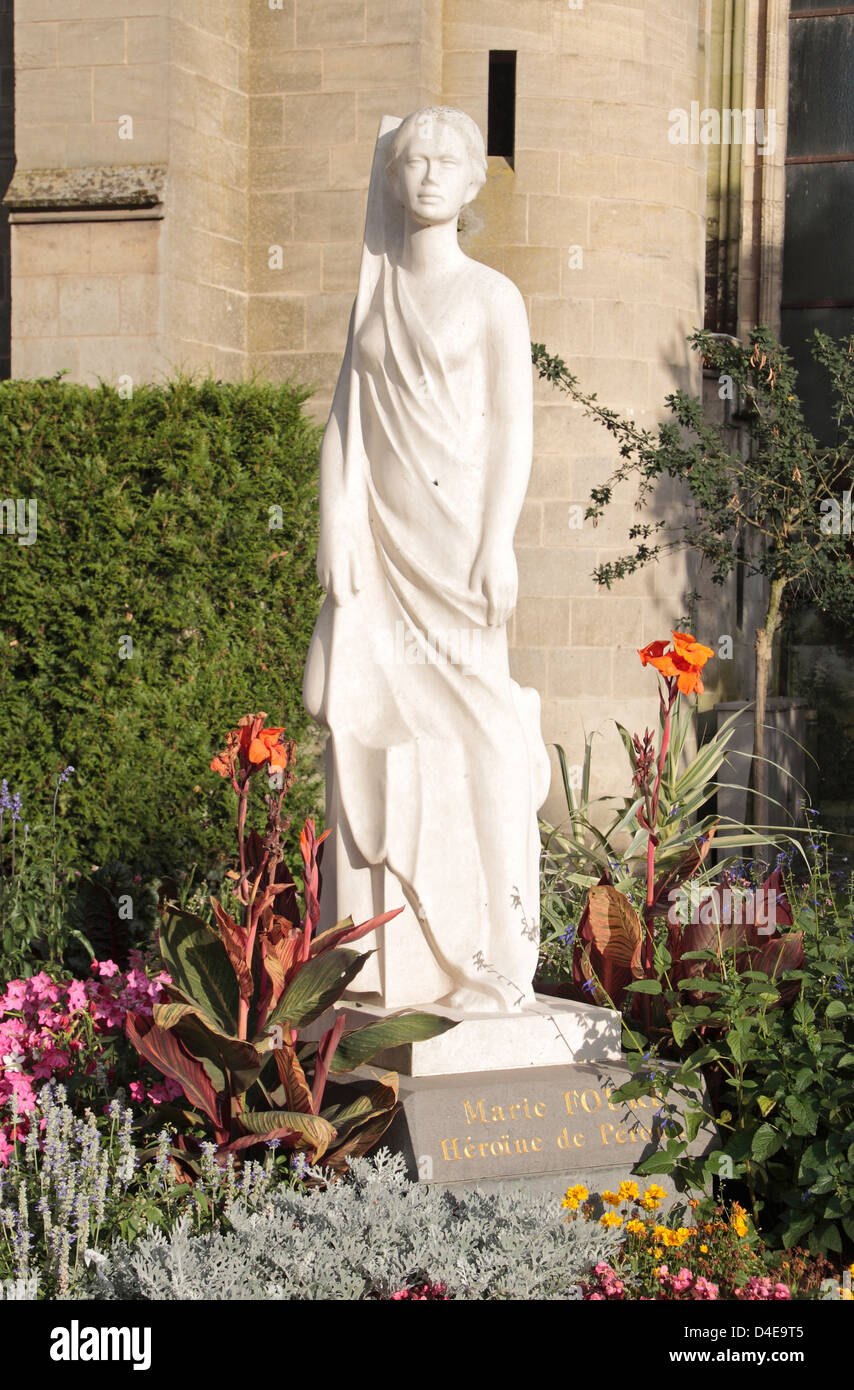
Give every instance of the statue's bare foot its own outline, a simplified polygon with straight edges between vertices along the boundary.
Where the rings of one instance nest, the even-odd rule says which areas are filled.
[[[470,988],[460,988],[453,991],[438,1002],[454,1010],[466,1013],[513,1013],[539,1009],[533,993],[517,1002],[518,995],[514,995],[510,1000],[504,1001],[496,994],[478,991]]]
[[[467,988],[459,988],[447,995],[439,1002],[454,1010],[466,1013],[485,1013],[504,1012],[505,1008],[500,999],[495,995],[477,991]]]

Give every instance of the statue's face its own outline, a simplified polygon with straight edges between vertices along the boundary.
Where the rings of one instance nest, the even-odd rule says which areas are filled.
[[[399,200],[409,215],[421,225],[441,224],[457,218],[462,207],[476,196],[477,184],[472,180],[470,160],[464,139],[453,127],[438,121],[429,121],[421,128],[416,124],[398,160],[396,181]]]

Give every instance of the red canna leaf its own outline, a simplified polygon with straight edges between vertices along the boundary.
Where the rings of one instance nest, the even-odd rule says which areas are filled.
[[[403,912],[404,908],[400,907],[381,914],[359,925],[353,924],[352,919],[348,918],[312,939],[309,955],[316,956],[335,946],[343,945],[356,940],[376,929]]]
[[[217,1153],[237,1152],[258,1144],[265,1143],[271,1139],[279,1139],[287,1144],[301,1139],[301,1135],[296,1131],[285,1128],[277,1128],[263,1135],[244,1135],[227,1143],[220,1144]]]
[[[128,1013],[126,1017],[126,1029],[128,1038],[137,1051],[159,1071],[179,1084],[189,1102],[207,1116],[218,1130],[222,1130],[219,1098],[203,1067],[188,1051],[173,1032],[161,1029],[145,1016]]]
[[[342,1012],[336,1019],[333,1027],[326,1032],[318,1048],[315,1066],[311,1098],[313,1113],[319,1113],[321,1106],[327,1080],[329,1065],[333,1057],[345,1025],[345,1018]]]
[[[247,941],[247,933],[225,910],[212,895],[210,901],[212,905],[220,936],[238,981],[239,995],[242,1002],[250,1002],[254,991],[252,976],[245,957]]]
[[[286,1098],[285,1109],[298,1113],[317,1114],[320,1107],[314,1107],[311,1091],[301,1064],[296,1055],[294,1043],[287,1039],[282,1048],[275,1050],[274,1057]]]

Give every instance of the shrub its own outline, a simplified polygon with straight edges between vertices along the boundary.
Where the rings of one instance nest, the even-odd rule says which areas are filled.
[[[192,1235],[186,1220],[167,1234],[154,1230],[132,1243],[115,1242],[109,1259],[94,1272],[87,1296],[125,1300],[357,1300],[387,1297],[426,1282],[443,1284],[450,1299],[577,1299],[578,1286],[594,1263],[611,1255],[617,1237],[600,1227],[561,1222],[559,1200],[531,1193],[521,1186],[491,1194],[476,1189],[462,1193],[407,1181],[403,1159],[383,1150],[370,1159],[354,1159],[347,1177],[322,1190],[274,1189],[254,1211],[240,1199],[227,1212],[230,1229],[222,1234]]]
[[[66,867],[88,868],[119,860],[148,875],[175,872],[209,859],[222,840],[229,814],[215,794],[215,776],[188,771],[207,766],[237,707],[275,708],[297,739],[309,725],[301,700],[302,668],[321,592],[315,577],[317,428],[302,414],[307,392],[289,385],[178,380],[162,386],[138,386],[129,400],[105,384],[97,389],[50,380],[0,382],[0,473],[5,497],[37,502],[37,539],[21,546],[5,534],[0,583],[0,742],[4,751],[3,774],[23,797],[25,821],[33,804],[47,804],[55,775],[70,763],[76,768],[75,789],[61,788]],[[301,776],[296,823],[315,809],[316,784]]]
[[[276,1178],[273,1154],[268,1152],[264,1166],[246,1160],[238,1174],[232,1161],[221,1167],[213,1161],[212,1146],[206,1150],[196,1183],[182,1181],[170,1156],[170,1132],[165,1127],[149,1151],[140,1151],[134,1143],[132,1111],[115,1098],[108,1107],[106,1123],[88,1109],[81,1119],[70,1110],[64,1087],[51,1081],[41,1088],[37,1101],[38,1124],[31,1127],[25,1143],[18,1143],[7,1169],[0,1168],[0,1297],[5,1282],[7,1298],[63,1297],[85,1284],[87,1267],[107,1259],[105,1251],[116,1236],[129,1240],[150,1227],[168,1229],[183,1213],[197,1230],[216,1225],[231,1201],[240,1195],[249,1208],[262,1198]]]
[[[663,970],[661,983],[682,1061],[678,1070],[657,1070],[648,1053],[631,1052],[626,1060],[636,1077],[614,1093],[621,1099],[648,1093],[652,1084],[661,1098],[674,1088],[683,1098],[687,1134],[673,1133],[664,1150],[639,1166],[643,1173],[673,1171],[700,1187],[715,1172],[742,1183],[754,1219],[768,1244],[790,1248],[799,1242],[813,1253],[846,1257],[854,1248],[854,1086],[854,900],[842,901],[829,879],[825,856],[817,854],[807,894],[789,893],[804,957],[794,970],[782,959],[778,978],[766,962],[741,962],[734,951],[698,950],[688,954],[708,975],[674,981],[669,965]],[[705,1118],[715,1121],[723,1148],[701,1160],[688,1159],[684,1151]],[[682,1125],[671,1118],[663,1122],[679,1131]],[[706,1085],[713,1105],[708,1111]]]

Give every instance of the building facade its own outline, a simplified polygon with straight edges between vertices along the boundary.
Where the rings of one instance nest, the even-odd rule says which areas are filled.
[[[463,249],[512,278],[526,298],[532,337],[563,358],[584,389],[645,425],[663,418],[665,396],[680,386],[700,393],[703,375],[685,340],[695,327],[742,334],[757,320],[780,327],[790,10],[783,0],[514,0],[65,0],[18,0],[14,5],[14,174],[4,200],[11,240],[11,375],[27,378],[65,370],[73,381],[154,382],[179,369],[226,378],[297,379],[316,388],[311,407],[321,420],[329,409],[356,285],[369,171],[379,119],[436,103],[458,106],[474,117],[489,139],[489,180],[460,225]],[[635,513],[630,496],[612,505],[598,527],[582,520],[591,488],[606,478],[616,459],[608,434],[550,387],[537,383],[533,475],[516,539],[521,594],[511,633],[513,673],[542,694],[544,736],[579,760],[585,730],[600,728],[595,789],[625,788],[625,757],[612,720],[640,729],[655,719],[656,691],[635,650],[682,621],[695,577],[685,556],[646,570],[606,593],[591,578],[593,566],[626,551]],[[722,635],[733,638],[733,659],[720,661],[707,699],[749,696],[756,589],[736,609],[735,586],[700,605],[697,635],[715,647]],[[668,516],[680,498],[661,492],[653,510]]]

